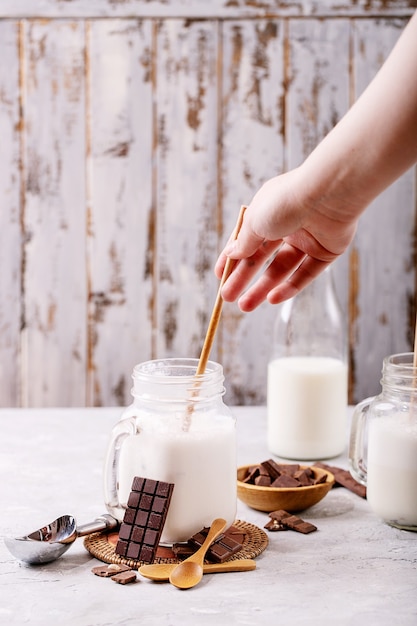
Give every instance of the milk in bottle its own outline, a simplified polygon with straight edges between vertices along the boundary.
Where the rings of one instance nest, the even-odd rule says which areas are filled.
[[[268,369],[267,410],[268,422],[267,443],[270,451],[280,457],[297,460],[310,460],[330,458],[342,453],[347,442],[347,388],[348,378],[346,360],[346,339],[343,320],[334,289],[331,272],[329,267],[298,295],[280,305],[274,331],[273,353]]]

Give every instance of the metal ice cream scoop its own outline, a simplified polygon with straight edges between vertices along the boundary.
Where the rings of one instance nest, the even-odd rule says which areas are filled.
[[[51,523],[25,536],[13,538],[5,538],[4,543],[12,555],[19,560],[29,564],[40,564],[52,562],[65,553],[77,537],[83,536],[105,530],[110,530],[118,526],[118,520],[107,514],[103,514],[91,522],[77,527],[76,519],[70,515],[63,515]]]

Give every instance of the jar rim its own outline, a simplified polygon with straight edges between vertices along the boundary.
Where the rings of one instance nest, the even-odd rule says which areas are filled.
[[[408,370],[412,370],[416,369],[414,366],[414,352],[404,352],[387,356],[383,359],[383,363],[384,367],[391,367],[404,369]]]
[[[140,377],[151,375],[152,377],[165,378],[169,379],[169,382],[174,382],[184,383],[188,378],[197,379],[202,382],[209,379],[216,375],[223,377],[223,368],[221,364],[213,361],[207,361],[205,370],[202,374],[196,375],[199,359],[195,358],[167,357],[168,358],[153,359],[134,365],[132,376],[134,380]],[[178,372],[175,374],[171,372]]]

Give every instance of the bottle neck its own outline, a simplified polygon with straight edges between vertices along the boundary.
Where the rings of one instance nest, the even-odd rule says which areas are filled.
[[[346,361],[346,339],[345,324],[335,290],[330,266],[297,295],[279,306],[274,332],[274,350],[273,357],[298,356],[326,356]]]
[[[175,409],[187,405],[191,400],[196,407],[209,404],[220,400],[225,393],[223,369],[220,364],[208,360],[204,374],[196,375],[198,360],[189,358],[169,358],[149,361],[136,365],[132,373],[133,382],[132,395],[136,401]]]
[[[417,401],[417,367],[414,366],[414,353],[402,353],[389,356],[384,359],[382,373],[381,384],[384,395],[405,401]]]

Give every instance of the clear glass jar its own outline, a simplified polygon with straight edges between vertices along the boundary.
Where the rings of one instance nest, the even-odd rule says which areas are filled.
[[[380,395],[365,400],[356,407],[352,420],[349,456],[351,472],[355,479],[367,486],[367,499],[373,511],[386,522],[396,527],[417,531],[417,369],[413,364],[414,353],[403,353],[386,357],[383,362],[381,385],[383,390]]]
[[[296,460],[314,460],[335,457],[344,451],[347,441],[347,387],[348,381],[346,357],[346,336],[343,319],[334,288],[331,269],[328,268],[296,296],[280,305],[274,329],[273,352],[268,368],[268,385],[267,400],[268,430],[267,439],[269,451],[278,456]]]
[[[133,478],[137,476],[174,483],[173,493],[161,540],[165,544],[184,541],[219,517],[226,519],[229,526],[234,522],[236,513],[236,436],[235,419],[223,401],[224,379],[222,365],[208,361],[204,374],[196,376],[198,359],[174,358],[146,362],[135,366],[133,373],[133,402],[124,412],[113,430],[108,450],[105,468],[105,501],[108,511],[121,521],[124,515]]]

